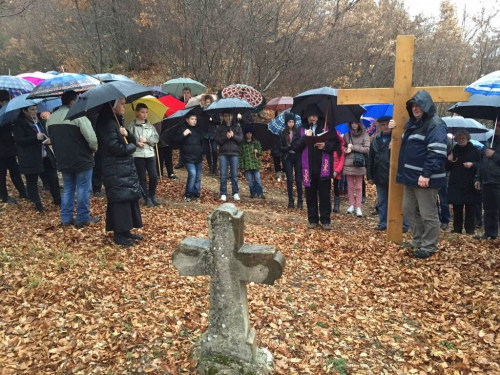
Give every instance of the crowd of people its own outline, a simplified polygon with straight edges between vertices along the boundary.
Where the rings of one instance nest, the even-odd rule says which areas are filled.
[[[484,240],[496,240],[498,233],[500,198],[500,128],[496,128],[493,140],[480,150],[470,142],[470,134],[463,129],[450,138],[446,125],[437,114],[430,94],[422,90],[407,102],[409,120],[404,124],[396,124],[389,115],[377,118],[378,132],[371,140],[360,118],[348,123],[348,132],[341,134],[326,123],[321,109],[315,104],[308,105],[302,116],[302,125],[297,127],[295,114],[285,113],[285,128],[272,149],[276,178],[281,180],[283,170],[286,181],[289,209],[302,209],[305,194],[309,230],[319,226],[326,231],[331,231],[331,214],[340,212],[341,194],[347,184],[347,213],[362,218],[365,184],[375,185],[377,194],[378,231],[386,231],[389,194],[389,178],[392,128],[404,126],[396,183],[404,185],[403,207],[403,232],[412,231],[412,242],[402,244],[413,249],[416,258],[428,258],[436,252],[439,232],[448,227],[450,203],[453,207],[453,233],[474,235],[484,202],[484,234],[475,237]],[[142,227],[140,200],[148,207],[161,205],[156,195],[157,180],[165,164],[168,178],[177,179],[173,171],[172,146],[162,136],[162,125],[148,122],[148,106],[142,102],[135,106],[135,120],[128,124],[124,124],[125,97],[103,106],[93,123],[85,117],[65,121],[67,113],[77,98],[76,92],[68,91],[61,96],[62,105],[45,121],[40,118],[36,106],[24,107],[14,122],[0,127],[0,198],[7,203],[16,201],[7,192],[6,177],[8,172],[20,198],[32,200],[35,210],[42,212],[44,208],[38,189],[39,177],[48,186],[55,205],[60,206],[62,226],[75,225],[78,229],[101,220],[90,215],[90,192],[99,195],[103,183],[107,199],[106,230],[113,231],[115,244],[130,246],[143,237],[130,231]],[[238,184],[238,170],[242,169],[250,191],[250,198],[265,199],[260,172],[262,151],[261,143],[255,137],[248,115],[228,112],[219,115],[187,113],[172,140],[180,148],[178,168],[184,167],[187,172],[184,201],[201,200],[202,164],[205,156],[211,174],[216,175],[219,162],[220,202],[228,201],[228,178],[231,183],[231,198],[237,202],[241,200]],[[5,105],[10,99],[8,91],[0,91],[0,105]],[[310,143],[309,138],[326,133],[331,135],[320,142]],[[214,100],[209,94],[201,99],[202,106],[209,106]],[[184,88],[182,101],[187,102],[191,96],[189,88]],[[204,133],[197,125],[204,122],[210,131]],[[61,173],[64,188],[61,193],[57,171]]]

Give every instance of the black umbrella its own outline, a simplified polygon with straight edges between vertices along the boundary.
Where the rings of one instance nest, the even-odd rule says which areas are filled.
[[[500,111],[500,96],[475,94],[477,95],[471,95],[468,102],[458,102],[448,109],[449,112],[452,112],[467,118],[475,118],[495,121]]]
[[[268,129],[267,124],[261,123],[250,123],[250,124],[242,128],[244,134],[247,128],[251,128],[253,133],[253,137],[261,143],[263,151],[269,150],[274,147],[274,146],[279,140],[279,136],[273,133]]]
[[[366,111],[361,105],[337,105],[337,90],[329,87],[324,87],[316,89],[309,90],[294,97],[294,103],[291,109],[291,112],[297,114],[303,118],[306,110],[309,105],[314,104],[321,110],[326,122],[330,129],[337,125],[348,122],[360,121],[359,120],[361,116]]]
[[[80,96],[71,107],[66,116],[66,119],[73,120],[79,117],[91,115],[99,112],[102,105],[108,102],[121,98],[126,98],[126,102],[130,103],[146,95],[151,95],[151,91],[139,84],[129,81],[114,81],[99,85],[89,90]]]
[[[223,98],[211,103],[208,107],[204,109],[206,112],[213,113],[231,113],[235,114],[238,113],[242,113],[254,109],[254,107],[244,100],[237,98]]]
[[[179,145],[174,142],[173,138],[177,131],[180,125],[184,123],[187,115],[192,113],[199,117],[202,113],[202,109],[199,104],[191,107],[176,111],[176,112],[162,121],[162,129],[161,140],[171,146],[175,149],[179,149]],[[204,133],[208,132],[208,124],[202,122],[200,122],[195,126]]]

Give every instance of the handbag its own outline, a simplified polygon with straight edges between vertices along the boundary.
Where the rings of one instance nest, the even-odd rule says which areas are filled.
[[[353,152],[353,165],[357,167],[365,167],[365,157],[363,153],[357,152]],[[349,136],[351,140],[351,145],[352,143],[352,137],[349,131]]]

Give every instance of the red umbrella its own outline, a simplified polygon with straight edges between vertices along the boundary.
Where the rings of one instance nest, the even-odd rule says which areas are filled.
[[[179,110],[183,109],[185,108],[185,104],[181,101],[175,98],[171,95],[165,95],[167,96],[160,97],[158,100],[166,106],[169,108],[166,112],[166,116],[170,116]]]
[[[275,111],[279,110],[283,111],[287,109],[292,107],[293,103],[293,97],[285,96],[282,96],[274,98],[267,103],[265,107],[266,109]]]

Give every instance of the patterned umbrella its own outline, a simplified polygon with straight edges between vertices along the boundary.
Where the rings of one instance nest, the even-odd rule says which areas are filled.
[[[186,87],[191,90],[191,95],[194,96],[204,93],[206,89],[205,85],[197,81],[193,80],[189,78],[176,78],[165,82],[161,86],[162,91],[166,92],[178,97],[182,97],[183,93],[183,89]]]
[[[10,92],[11,97],[19,96],[20,95],[30,93],[34,89],[35,85],[28,81],[19,77],[14,76],[2,75],[0,78],[0,90],[6,90]]]
[[[37,85],[47,79],[54,77],[52,76],[54,75],[37,71],[35,72],[18,74],[17,77],[19,77],[24,79],[30,82],[35,85]]]
[[[284,118],[286,113],[291,111],[289,110],[291,109],[287,109],[279,115],[268,124],[268,130],[274,134],[279,135],[282,133],[285,128],[285,122]],[[295,120],[297,128],[298,127],[302,126],[302,122],[300,116],[296,115],[295,115]]]
[[[491,73],[481,78],[474,82],[470,85],[466,87],[465,91],[470,93],[474,95],[475,94],[490,95],[500,95],[500,70]]]
[[[222,89],[221,93],[223,98],[237,98],[244,99],[254,107],[258,107],[263,101],[263,97],[259,91],[250,86],[241,84],[234,84]]]
[[[66,91],[84,92],[100,84],[101,84],[98,80],[90,76],[84,74],[68,73],[62,73],[45,80],[36,86],[30,94],[28,98],[42,98],[60,96]]]
[[[272,99],[265,105],[265,109],[272,110],[274,111],[281,110],[283,111],[292,107],[293,103],[293,97],[285,96],[281,96]]]

